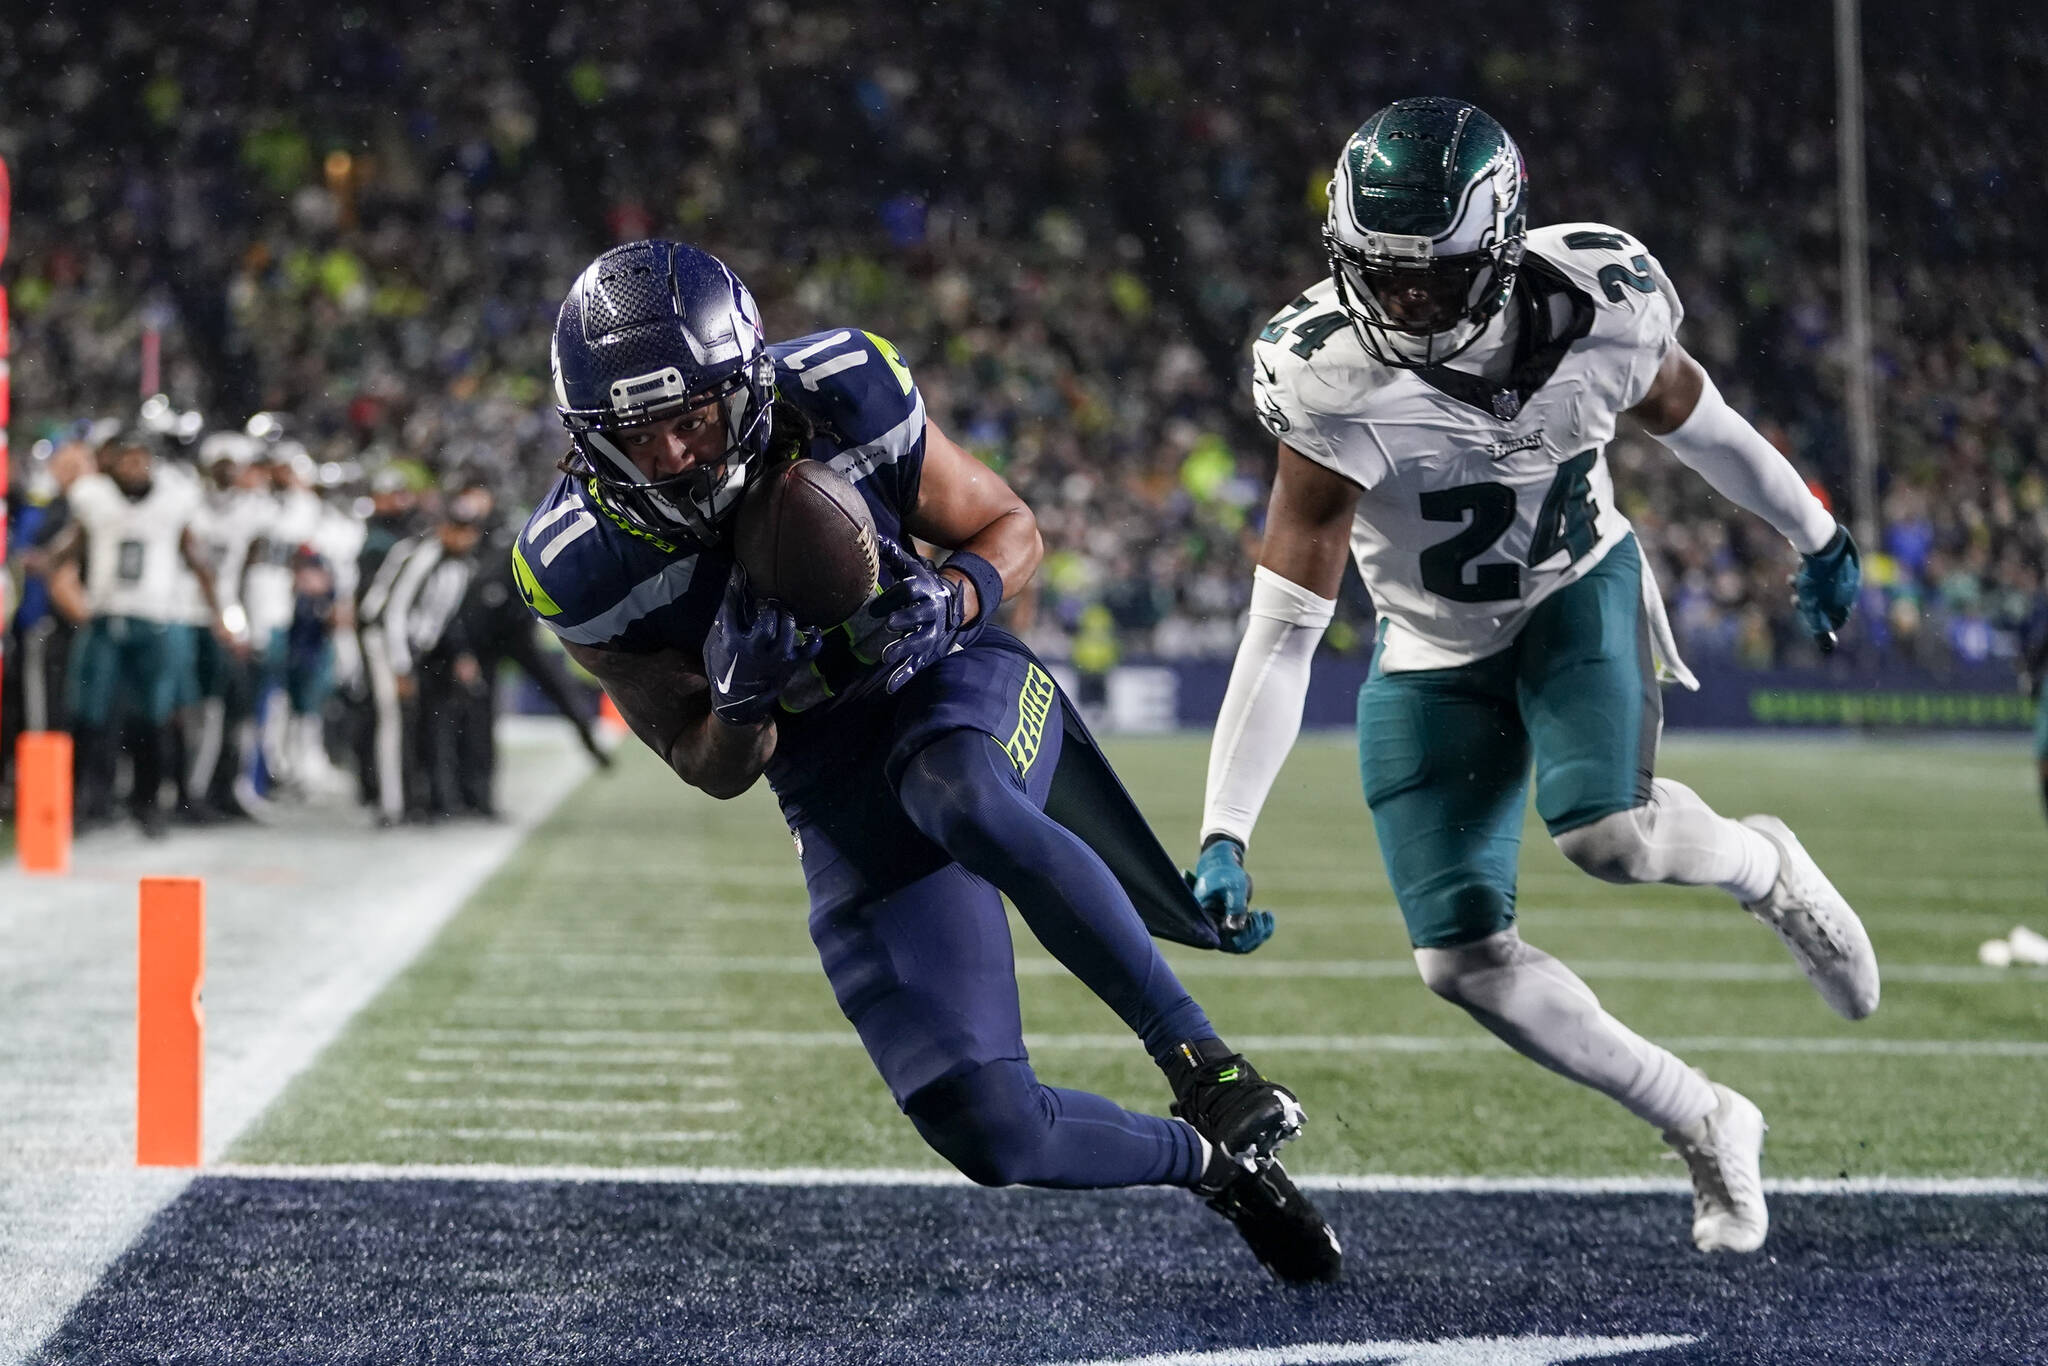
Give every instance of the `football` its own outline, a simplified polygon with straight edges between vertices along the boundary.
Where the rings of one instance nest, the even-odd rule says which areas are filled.
[[[737,515],[734,532],[734,553],[757,597],[778,602],[805,628],[830,629],[845,621],[872,595],[879,581],[879,555],[874,521],[865,500],[851,482],[823,462],[801,458],[775,468],[748,492]]]

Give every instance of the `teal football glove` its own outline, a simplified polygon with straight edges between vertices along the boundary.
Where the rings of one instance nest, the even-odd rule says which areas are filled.
[[[1801,566],[1794,578],[1795,605],[1802,623],[1825,654],[1835,649],[1837,631],[1846,623],[1860,592],[1860,560],[1857,548],[1846,527],[1839,527],[1835,535],[1820,551],[1802,557]]]
[[[1253,884],[1243,865],[1244,847],[1233,838],[1217,834],[1204,843],[1193,873],[1184,874],[1197,901],[1216,919],[1222,951],[1239,954],[1252,952],[1271,937],[1275,927],[1273,913],[1248,906]]]

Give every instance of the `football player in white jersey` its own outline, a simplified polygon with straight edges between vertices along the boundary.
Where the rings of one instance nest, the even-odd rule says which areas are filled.
[[[46,574],[82,551],[92,617],[75,650],[70,680],[72,716],[79,746],[80,812],[89,819],[108,813],[115,766],[114,748],[125,727],[134,770],[129,805],[145,833],[155,838],[164,832],[158,799],[167,751],[167,730],[183,671],[175,632],[182,613],[180,578],[187,569],[195,577],[211,630],[224,636],[211,570],[191,528],[202,503],[197,481],[184,470],[155,460],[152,435],[138,430],[117,434],[100,448],[102,472],[80,478],[67,495],[74,520],[45,551],[31,558],[31,571]]]
[[[1654,257],[1626,232],[1591,222],[1527,230],[1521,153],[1498,123],[1466,102],[1428,97],[1400,101],[1372,116],[1347,143],[1335,172],[1325,238],[1332,271],[1274,317],[1253,346],[1258,415],[1279,440],[1278,466],[1251,607],[1212,745],[1196,891],[1258,938],[1271,920],[1249,910],[1244,858],[1258,813],[1299,730],[1311,656],[1333,613],[1348,545],[1383,621],[1373,667],[1359,700],[1360,770],[1384,860],[1426,984],[1532,1060],[1606,1094],[1659,1129],[1687,1162],[1695,1185],[1693,1240],[1703,1250],[1754,1251],[1768,1232],[1758,1168],[1764,1124],[1756,1105],[1619,1024],[1568,967],[1519,938],[1515,914],[1516,861],[1532,759],[1539,813],[1565,856],[1603,881],[1719,886],[1777,932],[1830,1007],[1855,1020],[1878,1004],[1877,964],[1860,921],[1780,819],[1724,819],[1682,784],[1653,776],[1662,716],[1659,675],[1697,687],[1675,654],[1659,596],[1614,493],[1603,451],[1624,411],[1731,501],[1766,519],[1804,555],[1795,591],[1802,620],[1828,647],[1854,602],[1859,575],[1853,543],[1777,451],[1731,408],[1675,339],[1682,307]]]

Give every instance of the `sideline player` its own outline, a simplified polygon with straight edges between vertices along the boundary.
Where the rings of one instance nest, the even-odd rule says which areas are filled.
[[[1297,1102],[1229,1049],[1158,953],[1125,887],[1089,844],[1045,811],[1054,780],[1085,747],[1050,676],[1020,642],[988,622],[1001,600],[1023,588],[1043,552],[1034,516],[1008,486],[939,431],[894,347],[856,328],[827,331],[767,346],[753,297],[717,258],[682,244],[648,240],[608,250],[577,279],[559,312],[552,357],[557,407],[575,442],[561,478],[533,513],[514,552],[523,597],[612,695],[632,729],[686,781],[721,799],[740,795],[766,773],[797,844],[811,900],[810,930],[838,1000],[901,1108],[931,1147],[980,1184],[1091,1188],[1162,1184],[1189,1187],[1232,1220],[1262,1262],[1287,1280],[1332,1280],[1340,1269],[1337,1239],[1271,1155],[1301,1124]],[[751,479],[772,462],[803,456],[827,461],[860,489],[882,538],[883,592],[842,631],[803,633],[781,607],[753,599],[727,548],[727,525]],[[1123,1018],[1169,1078],[1179,1121],[1130,1112],[1099,1096],[1043,1085],[1027,1060],[1001,889],[1051,953]],[[903,548],[913,536],[953,552],[940,571]]]
[[[110,817],[119,749],[126,749],[133,763],[128,806],[144,834],[155,839],[166,833],[159,796],[169,751],[168,727],[178,699],[183,667],[176,638],[181,572],[189,570],[197,584],[215,639],[228,640],[215,592],[212,571],[192,531],[202,500],[195,477],[155,457],[156,435],[138,428],[117,433],[99,448],[102,472],[79,478],[67,495],[73,519],[46,549],[30,557],[29,570],[47,577],[75,556],[84,556],[86,589],[93,614],[74,652],[70,680],[72,718],[79,745],[79,808],[83,819]]]
[[[1608,1095],[1659,1129],[1689,1164],[1695,1190],[1694,1242],[1703,1250],[1755,1250],[1768,1232],[1758,1164],[1765,1125],[1755,1105],[1620,1025],[1569,968],[1520,939],[1515,922],[1516,861],[1532,754],[1539,813],[1565,856],[1603,881],[1720,886],[1776,931],[1830,1006],[1856,1020],[1878,1004],[1878,967],[1861,923],[1780,819],[1724,819],[1684,785],[1652,776],[1662,717],[1656,660],[1689,685],[1635,537],[1615,504],[1603,451],[1624,411],[1733,502],[1765,518],[1804,554],[1795,592],[1802,621],[1829,644],[1856,599],[1856,548],[1781,456],[1733,410],[1674,338],[1682,311],[1668,280],[1640,242],[1608,226],[1578,223],[1525,231],[1525,171],[1516,145],[1493,119],[1463,101],[1404,99],[1373,115],[1349,141],[1334,172],[1326,239],[1332,272],[1276,315],[1254,344],[1256,407],[1281,444],[1250,614],[1213,739],[1196,892],[1218,908],[1242,910],[1250,889],[1242,861],[1258,813],[1299,730],[1312,653],[1333,613],[1348,543],[1384,624],[1358,711],[1361,780],[1424,982],[1532,1060]]]

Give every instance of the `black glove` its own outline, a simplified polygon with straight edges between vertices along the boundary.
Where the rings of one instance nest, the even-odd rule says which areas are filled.
[[[881,555],[899,579],[862,610],[884,621],[895,637],[882,650],[883,667],[888,673],[887,691],[893,694],[901,689],[914,675],[949,652],[963,627],[965,606],[959,584],[936,571],[925,561],[884,536],[878,540]]]
[[[757,602],[752,598],[743,572],[736,565],[728,580],[724,597],[704,647],[705,666],[711,683],[713,712],[731,725],[752,725],[768,715],[787,683],[823,647],[820,634],[799,630],[794,617],[775,602]]]

